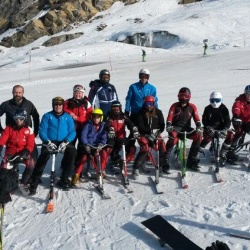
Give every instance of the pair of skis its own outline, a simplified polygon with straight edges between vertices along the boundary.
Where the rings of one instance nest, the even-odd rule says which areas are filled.
[[[116,139],[119,140],[122,144],[122,157],[123,161],[122,165],[121,182],[124,188],[126,189],[127,193],[132,193],[133,191],[133,190],[130,186],[129,180],[128,177],[127,165],[126,160],[126,156],[125,143],[127,139],[128,138],[122,138],[120,139]],[[101,173],[101,168],[100,157],[98,157],[98,159],[97,166],[99,170],[98,177],[98,184],[94,184],[95,188],[99,191],[103,199],[110,199],[111,197],[104,191],[103,184],[103,177]]]

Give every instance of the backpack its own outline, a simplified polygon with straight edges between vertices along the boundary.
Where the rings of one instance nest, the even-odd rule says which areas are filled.
[[[11,192],[17,188],[18,186],[19,172],[17,168],[13,167],[12,169],[0,168],[0,203],[7,203],[11,201],[11,195],[10,197]]]

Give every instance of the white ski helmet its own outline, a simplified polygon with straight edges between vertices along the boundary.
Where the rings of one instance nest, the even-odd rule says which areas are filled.
[[[141,78],[141,75],[147,75],[149,80],[150,72],[148,69],[144,68],[140,70],[139,74],[139,78]]]
[[[221,104],[223,100],[222,97],[221,93],[219,92],[214,91],[214,93],[213,91],[210,95],[210,100],[209,98],[210,103],[213,108],[219,108],[219,107]]]

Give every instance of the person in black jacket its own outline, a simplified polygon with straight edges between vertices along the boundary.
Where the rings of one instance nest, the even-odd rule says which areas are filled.
[[[135,160],[132,173],[136,179],[139,174],[139,169],[145,162],[147,158],[147,154],[149,150],[149,147],[154,148],[157,138],[159,141],[159,145],[158,143],[159,149],[160,159],[159,166],[161,172],[168,173],[168,169],[166,163],[166,157],[165,153],[166,149],[164,141],[161,137],[160,134],[164,131],[165,127],[165,123],[162,111],[155,107],[155,98],[152,96],[146,96],[144,100],[143,106],[137,117],[138,128],[140,135],[138,142],[140,146],[140,150]]]
[[[24,97],[24,90],[23,86],[19,85],[15,85],[12,90],[13,98],[2,103],[1,102],[0,109],[0,117],[5,114],[6,116],[5,124],[6,126],[10,125],[11,126],[15,125],[13,118],[14,114],[15,116],[15,111],[20,108],[26,111],[27,113],[27,125],[33,129],[35,138],[38,135],[40,119],[39,114],[36,108],[32,102],[28,100]],[[35,145],[34,149],[31,153],[31,155],[34,160],[35,163],[38,157],[38,151],[36,145]],[[0,134],[3,130],[1,123],[0,124]]]
[[[219,135],[221,138],[225,139],[227,135],[227,133],[231,133],[233,132],[227,131],[230,127],[231,123],[229,111],[228,108],[221,102],[223,101],[222,96],[220,92],[212,92],[210,96],[210,103],[209,105],[205,107],[202,117],[202,122],[204,126],[203,137],[202,141],[200,145],[200,151],[204,152],[204,148],[211,142],[215,134],[215,130],[220,130]]]
[[[98,79],[90,82],[89,86],[90,88],[88,99],[91,104],[93,108],[100,108],[103,112],[104,116],[103,119],[105,122],[107,114],[110,111],[112,102],[114,101],[118,101],[118,97],[115,86],[110,83],[110,73],[108,70],[104,69],[100,71],[99,76],[99,81]]]

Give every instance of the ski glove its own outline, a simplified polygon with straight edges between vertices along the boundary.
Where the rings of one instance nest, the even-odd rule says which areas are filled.
[[[227,134],[227,130],[225,129],[223,130],[221,130],[218,135],[219,135],[219,138],[224,139],[226,138]]]
[[[213,242],[211,246],[206,247],[206,249],[204,250],[230,250],[230,249],[226,243],[216,240],[218,241],[214,242]]]
[[[211,127],[207,127],[207,132],[206,130],[207,134],[211,137],[214,137],[215,130]]]
[[[174,127],[173,127],[171,122],[167,122],[166,130],[169,134],[170,133],[174,130]]]
[[[112,138],[111,139],[115,138],[116,134],[115,135],[115,131],[113,127],[110,127],[109,130],[108,134],[108,138]]]
[[[242,120],[237,117],[234,117],[232,123],[233,121],[233,125],[237,126],[241,126],[242,124]]]
[[[99,152],[104,148],[104,145],[100,143],[99,142],[97,149],[98,153]]]
[[[155,135],[153,134],[151,134],[147,136],[148,141],[154,143],[155,143],[156,138],[157,139]]]
[[[49,152],[52,152],[56,150],[57,148],[57,146],[53,143],[50,141],[48,141],[45,143],[47,148]]]
[[[139,138],[140,135],[138,131],[137,127],[133,127],[133,136],[135,139]]]
[[[84,149],[87,154],[90,154],[91,153],[91,149],[89,145],[84,145]]]
[[[198,122],[196,124],[196,132],[200,135],[204,134],[203,133],[203,130],[201,126],[201,124],[202,123]]]
[[[69,144],[69,141],[68,140],[64,140],[58,147],[58,151],[62,153],[64,153],[68,144]]]
[[[29,154],[30,153],[28,149],[25,149],[21,151],[19,155],[20,160],[23,161],[25,158],[26,160]]]

